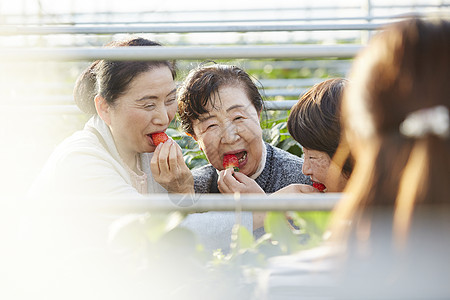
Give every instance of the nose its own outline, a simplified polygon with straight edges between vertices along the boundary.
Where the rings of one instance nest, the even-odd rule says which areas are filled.
[[[235,142],[239,139],[239,135],[236,126],[232,124],[228,124],[222,131],[221,142],[225,144],[231,144]]]
[[[311,176],[312,174],[311,164],[310,163],[309,158],[304,158],[304,159],[302,167],[302,171],[304,175]]]
[[[158,108],[153,117],[153,121],[152,119],[153,124],[158,125],[167,126],[170,122],[168,111],[165,106],[162,106]]]

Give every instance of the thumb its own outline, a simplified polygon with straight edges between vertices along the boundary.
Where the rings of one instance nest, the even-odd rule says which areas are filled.
[[[246,175],[240,172],[233,172],[233,176],[234,176],[236,180],[242,183],[245,183],[250,181],[253,179],[251,179]]]

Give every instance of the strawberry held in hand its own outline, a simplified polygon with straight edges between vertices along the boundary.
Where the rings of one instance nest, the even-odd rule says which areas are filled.
[[[320,191],[321,192],[325,192],[323,191],[327,188],[326,187],[324,184],[316,182],[313,182],[313,187]]]
[[[237,173],[239,170],[239,162],[237,156],[233,154],[227,154],[229,155],[225,155],[223,161],[223,167],[226,169],[232,167]]]
[[[168,140],[168,136],[164,133],[166,132],[158,132],[160,133],[155,133],[151,135],[154,145],[157,146],[161,143],[163,143]]]

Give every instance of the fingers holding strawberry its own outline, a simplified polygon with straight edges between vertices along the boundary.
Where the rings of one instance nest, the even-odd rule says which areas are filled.
[[[219,172],[218,185],[219,191],[222,193],[233,193],[237,192],[244,193],[265,193],[261,187],[257,184],[255,180],[254,180],[242,173],[234,171],[233,168],[228,168]]]
[[[152,173],[156,181],[169,192],[174,193],[194,193],[193,184],[194,184],[193,177],[189,169],[186,165],[183,158],[181,150],[177,143],[170,139],[158,144],[150,163]]]

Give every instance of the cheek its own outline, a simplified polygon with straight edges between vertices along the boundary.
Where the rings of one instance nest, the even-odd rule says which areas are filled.
[[[239,125],[238,132],[242,137],[250,143],[254,143],[256,141],[254,140],[258,140],[262,139],[262,130],[259,123],[253,120],[249,120],[249,121]]]
[[[316,173],[321,175],[319,176],[321,176],[325,177],[328,171],[330,165],[330,161],[325,159],[321,160],[317,160],[311,163],[311,166],[315,172]]]
[[[171,121],[175,116],[177,111],[177,105],[176,103],[171,105],[170,105],[167,110],[168,115]]]
[[[219,139],[218,135],[214,134],[204,134],[200,137],[199,137],[197,141],[199,145],[205,153],[209,161],[216,167],[220,167],[221,163],[221,160],[219,156]]]

